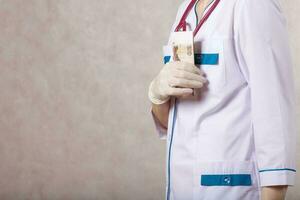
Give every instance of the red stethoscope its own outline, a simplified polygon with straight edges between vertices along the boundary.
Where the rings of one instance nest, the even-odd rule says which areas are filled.
[[[198,0],[191,0],[191,1],[185,11],[175,30],[176,33],[182,29],[182,31],[186,31],[186,19],[192,9]],[[194,38],[202,26],[209,17],[213,12],[217,6],[219,4],[220,0],[215,0],[215,1],[211,6],[210,8],[200,21],[193,32]]]

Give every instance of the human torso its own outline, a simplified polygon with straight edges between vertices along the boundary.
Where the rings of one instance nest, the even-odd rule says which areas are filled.
[[[254,200],[258,199],[257,187],[258,183],[256,172],[256,166],[254,154],[253,135],[251,128],[250,108],[249,106],[250,96],[250,91],[246,81],[241,72],[239,65],[241,64],[236,57],[234,23],[234,17],[233,12],[236,0],[231,1],[221,1],[217,8],[194,38],[195,53],[207,58],[206,63],[197,65],[206,73],[209,83],[202,91],[201,96],[196,98],[177,99],[177,103],[176,114],[174,114],[174,100],[173,100],[169,116],[168,143],[168,154],[171,148],[170,167],[170,172],[172,187],[176,188],[172,194],[177,199],[200,199],[201,195],[208,192],[212,195],[210,199],[227,199],[223,192],[225,187],[204,187],[200,185],[200,176],[203,174],[247,174],[251,175],[253,185],[250,187],[244,187],[240,186],[232,188],[232,193],[237,193],[236,199],[239,199],[237,194],[246,195],[240,199],[250,200]],[[197,19],[195,13],[191,12],[187,18],[187,26],[189,30],[195,30]],[[198,4],[197,12],[202,16],[203,8],[210,2],[206,0],[206,4]],[[170,144],[172,138],[172,144]]]

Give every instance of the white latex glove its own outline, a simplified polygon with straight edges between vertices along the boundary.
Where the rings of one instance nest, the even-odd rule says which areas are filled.
[[[155,104],[162,104],[166,102],[170,99],[170,96],[174,96],[178,97],[191,95],[193,92],[193,88],[201,88],[207,80],[204,76],[204,72],[194,65],[189,63],[181,62],[170,62],[165,64],[160,72],[154,79],[149,86],[149,90],[148,95],[151,102]]]

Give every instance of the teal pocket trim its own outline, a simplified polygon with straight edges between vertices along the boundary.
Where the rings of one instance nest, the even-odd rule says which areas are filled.
[[[201,175],[201,185],[206,186],[250,186],[252,185],[251,176],[250,174],[218,174],[214,175]]]
[[[164,56],[164,64],[168,63],[170,61],[171,57],[172,56]]]
[[[218,65],[219,63],[219,54],[215,54],[216,53],[212,54],[196,54],[194,55],[195,59],[195,64],[200,65]],[[169,61],[170,63],[171,56],[164,56],[164,64],[168,63]]]
[[[291,171],[296,172],[296,170],[295,169],[285,168],[280,168],[278,169],[269,169],[259,170],[259,172],[263,172],[276,171]]]
[[[215,53],[211,54],[195,54],[195,64],[202,65],[218,65],[219,63],[219,54]]]

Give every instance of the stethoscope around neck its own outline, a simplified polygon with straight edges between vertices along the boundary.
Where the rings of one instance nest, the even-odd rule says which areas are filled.
[[[191,1],[182,16],[182,17],[177,26],[175,29],[175,32],[182,31],[186,31],[187,23],[186,24],[186,19],[192,9],[199,0],[191,0]],[[208,11],[205,14],[201,19],[199,23],[197,23],[197,25],[194,31],[193,32],[194,38],[202,26],[209,17],[213,12],[218,5],[220,1],[221,0],[215,0]],[[210,6],[210,4],[206,7],[206,8]],[[198,21],[198,16],[197,19]]]

